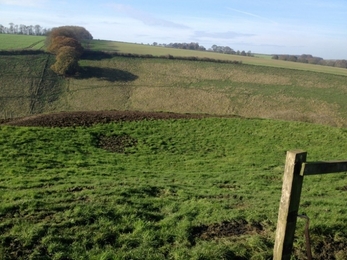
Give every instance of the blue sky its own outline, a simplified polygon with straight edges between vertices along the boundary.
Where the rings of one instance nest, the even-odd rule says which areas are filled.
[[[310,54],[327,59],[347,59],[347,0],[268,0],[256,1],[244,0],[240,1],[228,0],[160,0],[100,0],[96,1],[80,0],[0,0],[0,24],[7,26],[11,23],[17,24],[34,25],[38,24],[43,27],[50,28],[65,25],[76,25],[85,27],[93,35],[94,39],[98,39],[150,44],[154,42],[162,43],[181,42],[196,42],[209,49],[213,44],[231,47],[235,50],[242,50],[268,54]]]

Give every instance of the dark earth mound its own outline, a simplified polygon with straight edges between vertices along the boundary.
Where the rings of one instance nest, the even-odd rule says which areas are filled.
[[[166,112],[150,112],[128,111],[80,111],[78,112],[64,112],[48,114],[43,114],[17,119],[0,121],[3,124],[15,126],[32,126],[55,127],[91,126],[97,124],[125,121],[129,121],[171,119],[196,119],[208,117],[212,115],[200,114],[182,114]]]

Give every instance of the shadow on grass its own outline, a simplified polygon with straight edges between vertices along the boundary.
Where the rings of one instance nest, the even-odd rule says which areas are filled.
[[[138,76],[126,71],[115,69],[105,68],[86,66],[80,69],[79,74],[75,77],[78,79],[84,79],[97,78],[101,80],[106,80],[111,82],[115,82],[119,81],[124,82],[137,80]]]
[[[99,51],[85,50],[82,55],[81,58],[81,59],[88,60],[96,60],[109,59],[113,57],[114,56],[110,53],[108,53],[103,51]],[[114,52],[114,53],[118,51],[116,50],[112,51]]]

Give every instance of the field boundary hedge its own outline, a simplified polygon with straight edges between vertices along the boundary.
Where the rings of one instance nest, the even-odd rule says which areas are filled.
[[[0,50],[0,55],[36,55],[43,54],[46,52],[42,50],[32,50],[24,49],[20,49],[18,50]]]
[[[205,57],[188,56],[188,57],[181,56],[165,55],[156,56],[151,54],[137,54],[129,53],[111,52],[101,51],[85,50],[83,54],[82,55],[81,59],[92,60],[98,60],[116,57],[138,58],[155,58],[177,60],[198,61],[212,62],[221,63],[238,64],[242,64],[242,61],[232,60],[226,60],[216,59]]]

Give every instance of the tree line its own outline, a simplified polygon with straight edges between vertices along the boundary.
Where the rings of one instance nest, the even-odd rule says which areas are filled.
[[[273,54],[272,59],[288,61],[304,63],[321,65],[328,66],[344,68],[347,68],[347,60],[324,60],[323,58],[319,57],[315,57],[309,54],[303,54],[301,55],[274,55]]]
[[[192,50],[206,51],[206,48],[203,46],[201,46],[197,43],[192,42],[190,43],[175,43],[163,44],[159,44],[156,42],[155,42],[151,45],[156,46],[171,48],[183,49]]]
[[[254,55],[250,52],[252,51],[245,52],[244,50],[242,51],[236,50],[238,51],[233,50],[232,48],[228,46],[224,46],[212,45],[212,47],[208,49],[207,49],[203,46],[199,45],[199,43],[192,42],[190,43],[175,43],[163,44],[159,44],[155,42],[151,45],[155,46],[171,48],[184,49],[190,50],[207,51],[219,53],[236,55],[247,56],[252,56]]]
[[[0,24],[0,33],[3,34],[13,34],[26,35],[30,35],[45,36],[52,30],[50,29],[44,28],[39,25],[29,25],[20,24],[20,25],[12,23],[9,23],[9,26],[7,27]]]
[[[211,49],[209,49],[209,51],[218,52],[216,53],[230,54],[235,55],[248,56],[252,56],[254,55],[250,52],[252,51],[245,52],[244,50],[242,51],[237,50],[237,51],[234,50],[228,46],[224,46],[212,45]]]

